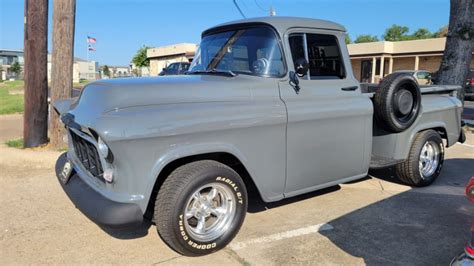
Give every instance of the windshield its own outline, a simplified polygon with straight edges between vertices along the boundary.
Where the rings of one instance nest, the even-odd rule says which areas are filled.
[[[273,30],[268,27],[261,26],[249,28],[233,30],[209,34],[203,37],[200,46],[190,67],[188,73],[199,73],[215,71],[232,72],[232,73],[275,77],[280,77],[285,74],[285,69],[280,49],[277,38]]]

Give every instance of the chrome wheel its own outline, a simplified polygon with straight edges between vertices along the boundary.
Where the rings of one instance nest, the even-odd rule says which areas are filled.
[[[233,191],[228,187],[219,183],[211,183],[197,189],[188,200],[184,212],[185,227],[191,237],[202,242],[208,242],[216,239],[223,235],[232,223],[236,212],[236,200]]]
[[[440,158],[439,153],[440,155],[440,150],[439,145],[435,142],[431,141],[427,141],[423,146],[420,154],[419,161],[419,168],[420,174],[423,179],[427,178],[434,174],[437,169],[440,162]]]

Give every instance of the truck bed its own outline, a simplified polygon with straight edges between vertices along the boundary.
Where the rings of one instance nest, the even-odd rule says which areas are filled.
[[[378,126],[374,120],[373,125],[373,134],[372,151],[370,167],[371,169],[383,168],[400,163],[407,158],[411,144],[417,132],[430,128],[437,128],[446,141],[446,146],[448,147],[454,144],[458,140],[459,132],[453,132],[453,128],[461,128],[461,121],[453,118],[461,115],[456,113],[460,110],[461,102],[455,97],[462,86],[450,85],[429,85],[427,86],[420,86],[420,91],[422,95],[422,107],[419,116],[413,125],[405,131],[400,133],[396,133],[388,132]],[[369,94],[372,99],[379,84],[361,83],[361,93]]]

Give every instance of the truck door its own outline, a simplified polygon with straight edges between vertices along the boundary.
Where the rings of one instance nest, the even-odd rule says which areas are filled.
[[[340,47],[339,43],[344,43],[344,33],[320,30],[295,29],[285,34],[284,42],[289,71],[294,71],[294,62],[300,58],[304,58],[309,64],[309,70],[304,76],[299,78],[299,85],[301,89],[298,94],[289,80],[279,82],[281,97],[286,106],[288,115],[287,132],[287,173],[285,191],[285,196],[291,196],[307,192],[347,179],[362,177],[367,173],[371,150],[372,126],[372,103],[366,95],[361,94],[359,84],[353,76],[346,47]]]

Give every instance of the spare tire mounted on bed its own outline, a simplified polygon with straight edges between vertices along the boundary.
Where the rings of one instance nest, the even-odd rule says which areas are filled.
[[[403,73],[395,73],[389,75],[383,80],[375,91],[374,102],[374,113],[375,119],[378,125],[387,130],[395,133],[404,131],[414,123],[420,111],[421,105],[421,94],[416,79],[410,75]]]

